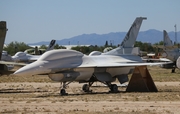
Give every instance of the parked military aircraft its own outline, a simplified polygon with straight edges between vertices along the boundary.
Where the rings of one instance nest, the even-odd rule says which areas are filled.
[[[175,72],[175,68],[177,67],[176,64],[176,62],[178,58],[180,55],[180,49],[176,46],[174,46],[167,33],[164,29],[163,31],[164,39],[164,48],[163,46],[164,54],[163,52],[162,56],[172,61],[172,63],[168,64],[164,64],[160,66],[164,68],[168,68],[172,69],[172,73]]]
[[[13,57],[12,55],[12,60],[16,62],[27,62],[25,63],[29,62],[33,62],[37,60],[41,55],[34,55],[28,54],[24,52],[17,52]],[[47,49],[45,50],[48,51],[54,49],[55,44],[56,40],[51,40],[51,41]]]
[[[111,83],[117,79],[118,79],[120,83],[123,83],[128,81],[128,79],[127,75],[132,73],[133,70],[135,66],[148,65],[152,65],[155,63],[143,63],[141,58],[140,57],[136,55],[130,54],[133,49],[132,45],[136,40],[142,21],[147,18],[140,17],[137,17],[131,27],[121,44],[121,46],[106,53],[101,53],[100,55],[96,56],[92,56],[84,55],[83,53],[73,50],[59,49],[61,50],[52,50],[45,53],[36,61],[23,67],[15,72],[14,74],[17,75],[38,75],[36,74],[44,75],[48,75],[51,80],[59,82],[63,82],[62,88],[60,91],[61,95],[65,95],[66,93],[65,89],[67,85],[74,81],[77,81],[81,83],[87,83],[89,84],[84,84],[82,88],[84,92],[88,92],[91,85],[96,81],[102,82],[108,86],[112,92],[117,92],[118,88],[116,84]],[[158,64],[160,63],[156,63],[156,65]],[[126,48],[123,47],[128,47]]]
[[[34,47],[29,49],[28,49],[24,51],[26,53],[32,55],[42,55],[44,52],[54,49],[55,44],[56,40],[51,40],[50,44],[49,44],[47,49],[44,49],[38,48],[42,45],[30,45],[30,47]]]
[[[1,60],[4,61],[12,61],[12,57],[6,52],[8,51],[2,51],[2,53]]]

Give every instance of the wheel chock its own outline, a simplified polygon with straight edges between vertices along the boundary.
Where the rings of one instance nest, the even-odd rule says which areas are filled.
[[[126,92],[158,92],[158,91],[150,74],[147,68],[147,66],[136,66],[134,70],[131,78],[127,87]]]

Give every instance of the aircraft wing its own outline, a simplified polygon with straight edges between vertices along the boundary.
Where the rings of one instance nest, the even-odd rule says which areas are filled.
[[[28,61],[35,61],[40,57],[32,57],[28,59],[30,60]]]
[[[78,67],[128,67],[143,66],[152,66],[157,65],[168,64],[169,62],[164,63],[166,62],[160,62],[156,63],[105,63],[94,65],[96,64],[83,64]]]
[[[156,45],[152,46],[156,48],[165,49],[163,48],[169,49],[169,50],[178,48],[178,46],[170,46],[158,45]]]
[[[4,61],[0,61],[0,64],[13,65],[15,65],[24,66],[28,64],[22,63],[10,62]]]
[[[152,62],[171,62],[172,64],[172,61],[166,58],[162,58],[156,59],[148,58],[146,59],[142,58],[143,61],[145,61],[149,62],[147,61]]]

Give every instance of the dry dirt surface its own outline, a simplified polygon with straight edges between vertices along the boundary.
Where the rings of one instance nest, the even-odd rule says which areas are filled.
[[[180,70],[176,69],[176,73],[171,73],[171,69],[163,69],[159,67],[152,67],[148,67],[150,73],[153,79],[158,90],[158,92],[126,92],[126,87],[119,87],[119,93],[109,93],[109,88],[100,83],[94,83],[92,88],[92,93],[84,93],[82,90],[82,84],[76,83],[71,83],[66,90],[69,94],[66,96],[59,96],[60,87],[60,83],[56,83],[51,81],[47,76],[32,76],[34,77],[26,76],[0,76],[0,113],[7,114],[11,113],[16,114],[31,114],[35,113],[42,114],[110,114],[158,114],[160,113],[165,114],[180,114]],[[128,77],[131,78],[131,76]]]
[[[76,83],[71,83],[66,91],[69,93],[67,96],[60,96],[59,91],[60,83],[46,82],[48,83],[42,82],[12,82],[10,83],[0,83],[0,113],[6,114],[13,113],[21,114],[24,113],[35,113],[42,114],[47,113],[62,114],[60,113],[67,114],[120,114],[118,113],[124,114],[128,113],[133,114],[157,114],[161,113],[166,114],[180,114],[180,82],[155,82],[159,92],[125,92],[126,88],[124,87],[119,87],[119,93],[109,93],[109,89],[101,83],[94,83],[92,88],[93,92],[91,93],[84,93],[81,88],[82,88],[82,84]]]

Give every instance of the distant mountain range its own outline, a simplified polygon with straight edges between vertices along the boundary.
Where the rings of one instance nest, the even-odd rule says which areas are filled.
[[[121,42],[124,38],[126,34],[126,32],[110,32],[112,33],[104,34],[98,34],[94,33],[90,34],[84,34],[72,37],[73,38],[68,38],[60,40],[56,39],[55,39],[57,44],[62,45],[96,45],[101,46],[105,45],[105,43],[107,40],[109,45],[110,44],[117,45],[121,43]],[[152,44],[157,43],[161,41],[163,41],[163,31],[161,31],[153,29],[150,29],[146,31],[140,31],[138,35],[137,41],[152,43]],[[27,45],[48,45],[50,41],[41,41],[43,42],[32,43]],[[175,40],[175,32],[169,32],[168,34],[170,38],[174,43]],[[180,41],[180,31],[178,32],[177,33],[177,39],[179,43]]]

